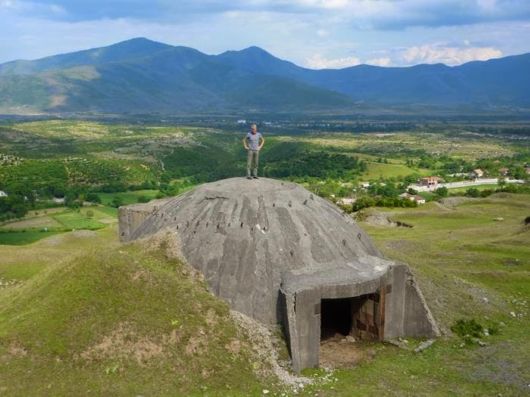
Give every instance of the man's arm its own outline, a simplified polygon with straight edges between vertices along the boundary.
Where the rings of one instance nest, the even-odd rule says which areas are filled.
[[[261,135],[260,140],[259,150],[261,150],[265,143],[265,140]]]
[[[243,145],[246,150],[250,150],[249,149],[247,142],[247,137],[245,137],[244,139],[243,137],[242,143],[243,141]]]

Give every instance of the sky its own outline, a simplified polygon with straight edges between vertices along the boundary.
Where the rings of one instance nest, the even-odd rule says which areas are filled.
[[[135,37],[144,37],[169,44],[188,46],[209,54],[258,46],[281,58],[309,68],[340,68],[364,63],[381,66],[405,66],[423,63],[441,63],[456,65],[475,60],[483,60],[530,52],[530,0],[225,0],[0,0],[0,63],[18,59],[36,59],[45,56],[108,45]]]

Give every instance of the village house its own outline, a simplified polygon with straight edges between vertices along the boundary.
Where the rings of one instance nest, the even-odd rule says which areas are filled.
[[[8,197],[8,194],[5,192],[0,190],[0,198],[3,197]]]
[[[406,192],[398,196],[404,199],[408,199],[409,200],[417,203],[418,205],[425,204],[426,202],[425,198],[421,197],[423,196],[409,194],[409,193]]]
[[[340,198],[336,203],[336,204],[341,205],[350,205],[354,204],[357,200],[356,198]]]
[[[436,189],[438,186],[438,184],[441,180],[441,178],[436,176],[430,176],[426,177],[422,177],[419,182],[421,186],[426,186],[430,189]]]
[[[509,173],[509,169],[504,167],[499,169],[499,174],[502,176],[508,176]]]
[[[480,169],[475,169],[470,173],[470,177],[476,179],[476,178],[480,178],[484,176],[484,171]]]
[[[56,204],[64,204],[65,202],[65,198],[63,197],[53,197],[52,201]]]

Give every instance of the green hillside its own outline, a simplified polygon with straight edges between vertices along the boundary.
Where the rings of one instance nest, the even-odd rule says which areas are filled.
[[[228,307],[208,293],[203,283],[178,261],[166,260],[161,249],[149,252],[139,246],[123,247],[107,244],[107,250],[97,252],[94,246],[81,255],[72,255],[67,260],[51,263],[17,286],[0,289],[0,389],[3,395],[63,396],[74,395],[176,395],[242,395],[257,394],[262,388],[261,382],[271,382],[265,378],[258,380],[252,371],[256,366],[248,344],[230,319]],[[35,252],[46,248],[42,246],[26,248]],[[5,274],[9,266],[1,265],[0,274]],[[18,268],[30,266],[19,262]],[[59,244],[65,247],[66,239]]]
[[[315,383],[295,392],[294,388],[281,385],[271,373],[263,356],[256,356],[254,343],[261,343],[261,336],[248,337],[230,318],[227,305],[210,294],[200,276],[181,263],[166,256],[167,250],[173,248],[162,239],[143,245],[119,245],[114,225],[98,231],[79,231],[56,235],[25,246],[0,245],[0,389],[5,396],[134,395],[158,395],[261,396],[266,389],[269,395],[336,396],[386,395],[391,396],[519,396],[525,394],[528,375],[528,303],[529,229],[523,225],[522,215],[530,210],[528,195],[501,194],[484,199],[448,201],[444,204],[431,203],[420,209],[375,210],[414,227],[406,228],[371,225],[369,220],[360,224],[390,258],[407,261],[416,273],[427,300],[444,334],[428,349],[421,353],[413,352],[420,342],[411,338],[399,348],[393,345],[367,342],[340,346],[344,354],[355,352],[357,363],[341,365],[331,372],[321,369],[304,371]],[[454,325],[461,319],[474,322],[492,332],[479,338],[481,344],[454,331]],[[284,347],[280,346],[280,357],[286,357]],[[504,221],[494,220],[501,213]]]

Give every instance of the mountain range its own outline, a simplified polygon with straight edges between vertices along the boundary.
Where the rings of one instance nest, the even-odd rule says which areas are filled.
[[[261,112],[347,112],[363,106],[385,107],[398,106],[412,109],[421,107],[493,109],[498,108],[518,109],[530,107],[530,53],[483,61],[476,61],[452,67],[441,64],[426,64],[407,67],[384,67],[361,65],[340,69],[312,70],[277,58],[261,48],[252,47],[239,51],[228,51],[218,55],[208,55],[191,48],[164,44],[143,38],[136,38],[109,46],[53,56],[31,61],[20,60],[0,64],[0,113],[50,112],[153,113],[201,113],[230,111]]]

